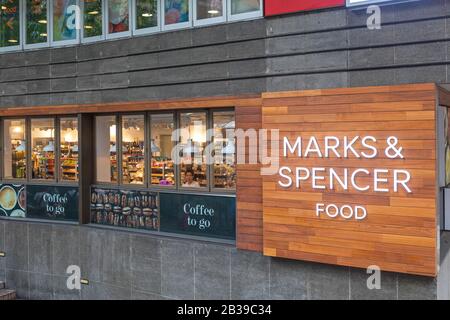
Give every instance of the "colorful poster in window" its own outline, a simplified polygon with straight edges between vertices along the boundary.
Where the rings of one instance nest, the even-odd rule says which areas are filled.
[[[96,188],[92,188],[91,193],[91,223],[101,224],[122,227],[152,230],[157,231],[159,228],[158,194],[153,192],[126,190],[116,190]]]
[[[261,1],[259,0],[230,0],[231,2],[231,14],[234,15],[248,13],[258,11],[261,9]]]
[[[108,31],[110,34],[122,32],[125,32],[129,30],[129,7],[128,0],[108,0]]]
[[[156,27],[158,26],[158,0],[136,0],[136,29],[142,29]]]
[[[26,190],[26,200],[27,206],[26,217],[29,218],[44,219],[59,220],[78,221],[79,188],[77,187],[38,185],[27,185]]]
[[[231,240],[235,240],[236,218],[236,197],[212,196],[185,194],[160,193],[160,201],[161,231],[165,232],[224,239]]]
[[[75,0],[53,0],[53,41],[63,41],[72,40],[76,39],[76,15],[77,9]]]
[[[2,216],[18,218],[22,218],[26,217],[26,193],[24,185],[2,184],[0,186],[0,217]]]
[[[165,0],[165,24],[168,25],[187,22],[189,21],[189,0]]]
[[[102,15],[103,12],[102,7],[102,0],[84,0],[84,38],[99,36],[103,35],[103,30],[102,26],[103,22]]]
[[[19,0],[0,0],[0,47],[5,47],[16,46],[20,44],[20,23],[19,4]]]
[[[34,44],[43,43],[47,42],[47,26],[48,22],[47,15],[47,0],[26,0],[26,44]]]
[[[303,11],[308,11],[320,9],[325,8],[336,7],[345,5],[345,0],[265,0],[265,16],[279,15],[283,14],[296,12]]]

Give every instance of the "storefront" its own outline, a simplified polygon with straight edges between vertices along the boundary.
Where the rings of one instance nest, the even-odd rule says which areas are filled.
[[[18,297],[52,299],[85,299],[106,298],[245,299],[414,298],[449,298],[450,287],[445,279],[450,273],[449,246],[444,196],[448,178],[448,99],[446,11],[450,2],[437,0],[397,3],[383,7],[382,31],[367,29],[366,4],[341,1],[293,1],[289,10],[279,1],[110,1],[84,1],[81,32],[70,33],[59,20],[67,20],[54,2],[40,2],[40,11],[26,0],[13,2],[26,14],[16,14],[8,3],[0,19],[11,26],[0,30],[0,136],[0,277],[18,290]],[[84,284],[79,291],[66,289],[67,266],[79,266]],[[366,269],[373,265],[382,271],[382,290],[368,290]]]

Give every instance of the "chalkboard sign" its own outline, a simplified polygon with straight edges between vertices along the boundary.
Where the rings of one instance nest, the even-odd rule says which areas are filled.
[[[201,196],[186,194],[170,194],[160,193],[160,230],[164,232],[176,233],[233,240],[235,239],[236,217],[236,199],[233,197],[207,196]]]
[[[26,196],[27,209],[26,216],[29,218],[47,219],[58,220],[67,220],[78,221],[78,211],[79,191],[79,187],[56,186],[34,185],[28,185],[26,188],[27,195]]]

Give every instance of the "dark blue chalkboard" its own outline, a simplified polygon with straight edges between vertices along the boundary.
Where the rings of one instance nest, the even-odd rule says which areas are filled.
[[[234,240],[236,235],[236,197],[193,195],[187,194],[160,193],[160,230],[164,232],[177,233],[198,236]]]
[[[78,221],[78,211],[79,191],[79,187],[56,186],[34,185],[27,185],[26,190],[26,194],[27,209],[26,214],[27,218],[49,219],[56,220],[63,220]]]

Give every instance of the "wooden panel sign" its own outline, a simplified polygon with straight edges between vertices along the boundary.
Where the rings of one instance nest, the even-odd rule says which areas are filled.
[[[265,255],[364,268],[375,264],[383,270],[432,276],[436,276],[436,249],[437,245],[436,212],[437,187],[436,158],[436,89],[432,84],[387,87],[356,88],[263,94],[263,128],[279,130],[279,165],[275,174],[263,176],[263,242]]]

